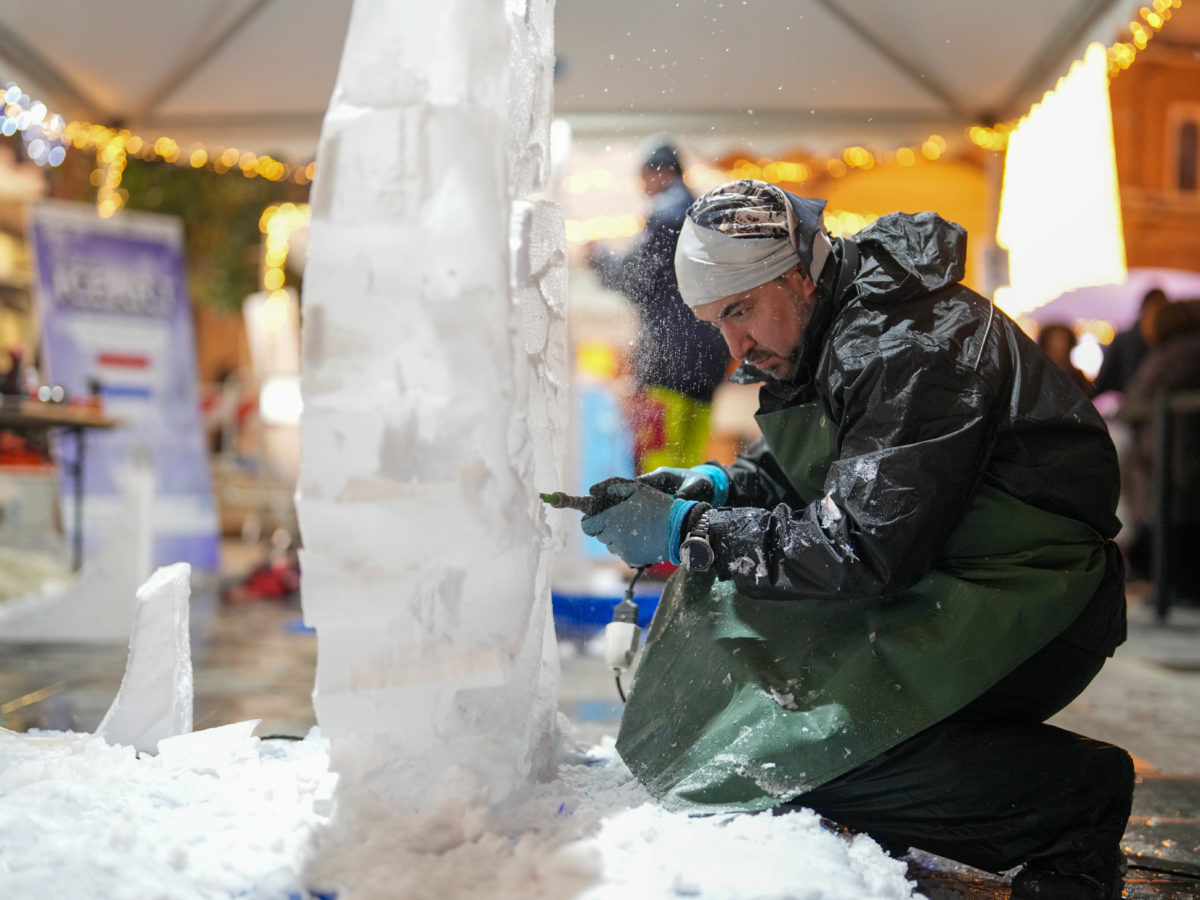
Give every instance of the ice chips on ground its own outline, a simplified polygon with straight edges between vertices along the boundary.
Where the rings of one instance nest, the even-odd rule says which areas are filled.
[[[250,735],[255,722],[169,738],[158,756],[137,756],[134,747],[110,745],[97,735],[56,732],[24,734],[0,733],[0,893],[7,897],[205,898],[244,897],[283,898],[303,887],[302,868],[310,835],[327,820],[319,812],[332,790],[328,768],[328,744],[315,732],[277,752],[275,742],[261,742]]]
[[[348,804],[349,815],[328,816],[333,789],[328,744],[314,729],[302,742],[260,741],[252,736],[253,721],[166,739],[157,756],[138,756],[132,747],[114,746],[93,735],[58,732],[16,734],[0,730],[0,893],[7,897],[238,898],[273,900],[335,893],[341,900],[363,898],[531,900],[656,900],[683,896],[712,900],[898,900],[915,896],[904,866],[863,836],[849,841],[823,829],[814,814],[691,817],[668,813],[651,800],[608,746],[560,765],[554,780],[530,785],[504,803],[487,805],[448,795],[434,810],[403,816],[382,805]]]
[[[386,810],[351,804],[362,815],[356,823],[341,822],[319,836],[320,851],[309,870],[315,890],[337,891],[340,897],[403,897],[407,900],[438,900],[486,896],[491,900],[672,900],[682,896],[712,900],[898,900],[915,897],[905,863],[891,858],[866,836],[848,840],[825,829],[809,810],[783,816],[759,815],[692,817],[666,812],[645,793],[609,747],[582,763],[561,765],[553,782],[531,785],[523,796],[492,808],[448,801],[423,816],[389,816]]]

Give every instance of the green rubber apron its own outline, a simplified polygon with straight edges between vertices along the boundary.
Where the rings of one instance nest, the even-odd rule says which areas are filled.
[[[1058,634],[1078,615],[1098,587],[1105,571],[1104,540],[1083,523],[1033,507],[996,489],[983,486],[930,572],[910,589],[882,598],[762,600],[740,592],[732,582],[680,569],[669,580],[650,627],[620,728],[616,749],[638,779],[668,807],[699,812],[763,810],[792,799],[860,765],[966,705]],[[836,426],[815,402],[757,417],[768,447],[806,504],[823,496],[825,476],[837,453]]]

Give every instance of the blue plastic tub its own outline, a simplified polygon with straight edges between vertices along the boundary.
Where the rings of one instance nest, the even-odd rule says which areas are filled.
[[[560,640],[584,642],[599,634],[612,619],[613,608],[623,599],[623,592],[611,595],[603,595],[576,593],[552,592],[552,608],[557,634]],[[661,588],[656,586],[652,592],[635,591],[634,601],[639,605],[638,622],[643,628],[648,625],[661,597]]]

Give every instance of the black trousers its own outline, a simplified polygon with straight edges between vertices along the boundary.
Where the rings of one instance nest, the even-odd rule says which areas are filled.
[[[810,808],[845,827],[867,833],[889,849],[902,853],[913,847],[997,873],[1027,862],[1074,874],[1113,865],[1130,812],[1134,777],[1132,761],[1124,750],[1043,723],[1077,696],[1101,668],[1106,657],[1058,638],[961,711],[852,771],[797,798],[790,806]]]

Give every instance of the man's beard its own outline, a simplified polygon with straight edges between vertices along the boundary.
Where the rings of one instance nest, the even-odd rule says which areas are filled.
[[[791,381],[799,370],[799,350],[787,359],[785,367],[779,372],[768,370],[758,365],[757,360],[780,360],[784,358],[772,353],[757,354],[753,351],[743,359],[744,364],[748,365],[761,375],[764,379],[774,382],[786,382]]]

